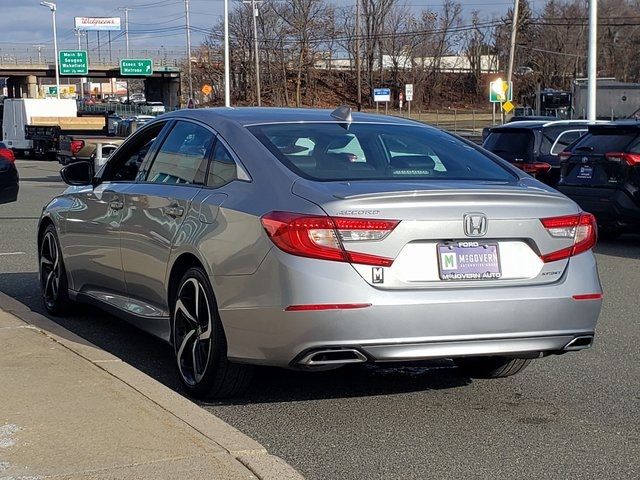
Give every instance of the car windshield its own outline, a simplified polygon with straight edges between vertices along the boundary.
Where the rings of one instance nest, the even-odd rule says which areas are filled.
[[[471,180],[505,182],[515,180],[517,176],[475,147],[441,131],[417,126],[378,124],[297,123],[250,126],[249,130],[286,166],[300,176],[317,181],[375,180]]]
[[[489,150],[508,160],[532,160],[534,140],[534,135],[532,131],[528,130],[513,130],[505,129],[492,132],[487,138],[483,146]]]
[[[619,131],[605,130],[601,131],[595,130],[584,136],[578,143],[573,146],[571,150],[578,153],[582,152],[597,153],[603,153],[619,151],[624,151],[637,136],[637,131]]]

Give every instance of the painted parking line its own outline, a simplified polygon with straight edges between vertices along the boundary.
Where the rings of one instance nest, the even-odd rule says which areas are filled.
[[[6,252],[4,253],[0,252],[0,256],[13,256],[22,255],[26,255],[26,252]]]

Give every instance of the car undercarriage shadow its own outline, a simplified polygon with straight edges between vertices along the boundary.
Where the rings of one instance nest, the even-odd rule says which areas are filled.
[[[450,361],[441,360],[408,364],[352,365],[329,371],[296,371],[277,368],[257,367],[250,388],[242,397],[213,402],[212,404],[238,404],[295,401],[331,398],[368,396],[460,387],[470,383],[469,378],[461,376]],[[46,316],[68,330],[114,355],[172,389],[185,394],[178,379],[171,346],[113,316],[92,307],[78,304],[71,315],[64,317],[53,317],[46,314],[40,297],[37,273],[0,273],[0,290],[24,304],[32,310]]]

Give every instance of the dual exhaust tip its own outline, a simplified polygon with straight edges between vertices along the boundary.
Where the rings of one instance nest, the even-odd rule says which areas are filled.
[[[347,364],[358,363],[364,363],[368,361],[368,357],[358,350],[353,348],[325,348],[306,353],[296,364],[303,367],[336,367]],[[594,339],[594,335],[582,335],[575,337],[565,345],[559,353],[582,350],[591,347]]]

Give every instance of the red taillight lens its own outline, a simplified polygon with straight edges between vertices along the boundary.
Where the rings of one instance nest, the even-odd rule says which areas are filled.
[[[552,168],[550,164],[543,162],[534,162],[530,163],[515,164],[527,173],[534,174],[541,174],[549,172]]]
[[[0,157],[1,157],[10,162],[13,163],[15,162],[15,156],[12,150],[7,148],[0,148]]]
[[[592,214],[583,212],[581,214],[541,219],[542,224],[552,237],[557,238],[569,238],[573,239],[573,245],[557,251],[540,256],[545,263],[564,259],[580,254],[594,247],[597,240],[597,226],[595,218]]]
[[[261,217],[263,227],[274,244],[283,251],[294,255],[312,258],[378,266],[391,266],[394,259],[368,254],[349,251],[344,247],[345,243],[357,241],[369,241],[382,240],[398,225],[398,221],[319,216],[310,216],[287,212],[272,212]]]
[[[640,154],[634,153],[615,152],[605,153],[605,158],[609,161],[620,163],[625,162],[629,165],[632,166],[640,165]]]
[[[73,140],[72,139],[70,148],[72,154],[75,155],[85,146],[85,142],[82,140]]]

